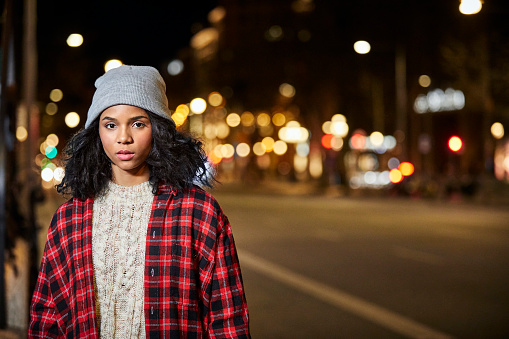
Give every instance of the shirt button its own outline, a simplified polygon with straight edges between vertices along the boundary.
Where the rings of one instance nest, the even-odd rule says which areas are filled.
[[[151,271],[151,275],[153,278],[154,274],[154,270],[152,267]]]

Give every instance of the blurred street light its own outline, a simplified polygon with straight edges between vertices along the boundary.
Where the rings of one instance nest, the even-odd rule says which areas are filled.
[[[83,36],[80,34],[74,33],[69,35],[66,41],[69,47],[78,47],[82,45],[83,41]]]
[[[459,8],[460,12],[465,15],[469,15],[476,14],[480,12],[482,8],[482,1],[478,0],[461,0],[461,2]]]
[[[190,110],[195,114],[200,114],[204,113],[207,107],[207,104],[205,100],[201,98],[194,98],[190,103]]]
[[[361,40],[354,43],[354,50],[359,54],[365,54],[369,53],[371,48],[370,44],[366,41]]]
[[[122,61],[121,61],[117,59],[111,59],[106,62],[104,68],[105,72],[109,71],[111,69],[116,68],[122,65],[123,64]]]

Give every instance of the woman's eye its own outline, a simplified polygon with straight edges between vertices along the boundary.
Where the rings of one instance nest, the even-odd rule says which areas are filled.
[[[141,122],[138,121],[134,123],[133,126],[136,127],[141,127],[145,126],[145,124]]]
[[[112,123],[108,123],[104,125],[106,126],[105,127],[110,129],[115,127],[116,126]]]

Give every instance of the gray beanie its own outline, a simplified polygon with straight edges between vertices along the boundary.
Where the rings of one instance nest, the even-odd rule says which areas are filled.
[[[142,66],[122,65],[122,66],[109,70],[95,81],[96,92],[94,94],[92,102],[88,112],[85,128],[88,128],[95,119],[106,109],[112,106],[122,104],[135,106],[151,112],[165,118],[170,119],[171,113],[168,107],[168,100],[166,94],[166,86],[162,77],[155,68],[148,66]]]

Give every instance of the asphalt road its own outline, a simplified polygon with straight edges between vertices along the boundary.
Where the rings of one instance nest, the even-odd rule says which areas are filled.
[[[332,198],[313,196],[252,195],[219,191],[213,192],[231,222],[240,258],[251,319],[252,338],[509,338],[509,208],[433,201],[414,201],[399,199]]]

